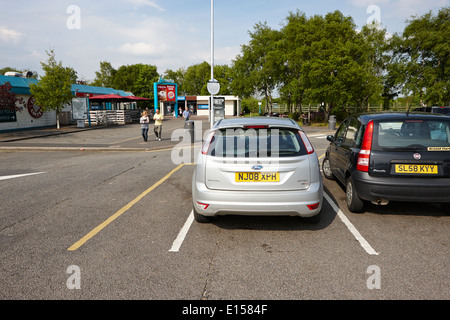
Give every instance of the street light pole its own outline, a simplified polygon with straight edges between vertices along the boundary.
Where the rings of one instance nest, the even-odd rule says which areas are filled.
[[[211,0],[211,80],[215,79],[214,78],[214,0]]]
[[[210,128],[212,128],[214,123],[214,95],[219,93],[220,89],[220,85],[217,80],[214,79],[214,8],[214,0],[211,0],[211,78],[208,82],[207,87],[209,93],[211,94],[210,109],[209,115],[210,119]]]
[[[211,83],[214,79],[214,0],[211,0]],[[214,94],[210,92],[211,93],[210,110],[210,128],[212,128],[214,123]]]

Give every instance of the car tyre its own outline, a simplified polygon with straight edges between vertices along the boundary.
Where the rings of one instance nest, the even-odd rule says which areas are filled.
[[[322,170],[325,177],[326,178],[330,180],[335,180],[335,178],[331,170],[329,159],[326,155],[322,163]]]
[[[205,216],[197,212],[195,208],[193,208],[194,219],[199,223],[207,223],[211,222],[212,218],[213,217]]]
[[[364,201],[358,196],[351,176],[347,178],[346,185],[346,200],[347,206],[350,211],[355,213],[359,213],[362,212],[364,205]]]

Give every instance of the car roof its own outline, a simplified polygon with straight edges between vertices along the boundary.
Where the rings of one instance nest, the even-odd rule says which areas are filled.
[[[222,128],[237,127],[241,127],[249,125],[265,125],[273,127],[288,127],[298,129],[301,127],[293,119],[280,117],[241,117],[239,118],[234,118],[222,119],[214,124],[214,128],[220,129]]]
[[[353,115],[350,117],[355,117],[359,118],[361,122],[365,124],[372,120],[379,120],[400,119],[407,119],[405,118],[412,119],[440,119],[449,118],[444,115],[436,113],[412,112],[408,114],[405,112],[378,112],[376,113],[362,113]]]

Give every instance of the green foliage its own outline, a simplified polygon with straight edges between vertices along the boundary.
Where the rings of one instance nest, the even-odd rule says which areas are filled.
[[[325,102],[328,113],[334,107],[350,103],[362,107],[373,97],[381,94],[382,84],[381,73],[378,68],[377,53],[378,46],[374,45],[375,34],[367,27],[363,28],[363,32],[358,33],[351,17],[346,17],[338,11],[323,16],[315,16],[308,19],[303,13],[297,12],[289,15],[282,30],[284,40],[282,46],[286,63],[285,78],[280,80],[280,91],[283,96],[295,104]],[[382,37],[385,32],[380,32],[375,36]]]
[[[279,55],[280,51],[277,48],[277,44],[280,39],[280,32],[272,29],[265,23],[259,23],[254,26],[255,32],[249,32],[251,39],[249,45],[242,45],[242,54],[237,57],[233,62],[232,77],[233,81],[231,87],[234,93],[243,97],[249,97],[256,93],[257,94],[262,93],[269,105],[270,110],[272,107],[272,93],[275,88],[280,77],[280,63],[282,62]]]
[[[177,69],[179,70],[174,71],[169,69],[165,71],[164,78],[165,79],[172,79],[176,84],[177,82],[178,90],[178,95],[188,95],[187,93],[184,89],[185,77],[186,73],[186,69],[182,68]]]
[[[148,98],[153,99],[153,83],[158,81],[159,77],[156,66],[143,64],[136,64],[132,65],[121,66],[115,73],[113,79],[113,88],[118,89],[133,93],[134,95]]]
[[[450,7],[442,8],[435,16],[430,12],[421,17],[412,18],[407,24],[402,35],[395,34],[390,43],[393,53],[391,58],[392,62],[389,70],[392,82],[402,89],[402,93],[406,95],[412,95],[418,97],[423,104],[436,105],[450,105],[450,99]]]
[[[188,67],[184,78],[183,89],[188,95],[209,95],[207,88],[207,84],[211,77],[211,68],[209,63],[205,62]]]
[[[96,76],[95,80],[92,83],[93,86],[106,87],[110,88],[113,87],[114,83],[114,78],[117,72],[108,61],[101,61],[100,64],[100,71],[95,72]]]
[[[298,112],[294,112],[292,113],[291,113],[287,116],[290,118],[294,120],[295,121],[299,121],[299,120],[301,116],[302,115]]]
[[[245,98],[241,100],[241,107],[244,112],[245,109],[246,113],[251,113],[249,112],[255,113],[259,113],[259,107],[258,103],[259,101],[255,98],[251,97],[249,98]]]
[[[73,96],[71,89],[72,84],[76,82],[77,75],[73,68],[63,67],[61,62],[57,62],[55,58],[55,54],[53,50],[46,52],[48,56],[48,61],[40,63],[45,74],[37,84],[30,84],[30,90],[36,104],[41,106],[44,111],[55,111],[59,113],[65,104],[71,103]]]

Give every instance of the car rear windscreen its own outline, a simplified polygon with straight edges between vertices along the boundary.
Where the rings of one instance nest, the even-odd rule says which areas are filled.
[[[249,157],[290,157],[306,155],[307,153],[300,136],[297,130],[281,128],[271,128],[257,129],[253,128],[247,129],[238,128],[236,129],[225,129],[216,132],[211,144],[210,155],[220,157],[234,157],[238,158]]]
[[[400,120],[380,121],[374,128],[374,136],[375,148],[386,149],[409,150],[450,151],[450,119],[413,119]]]

